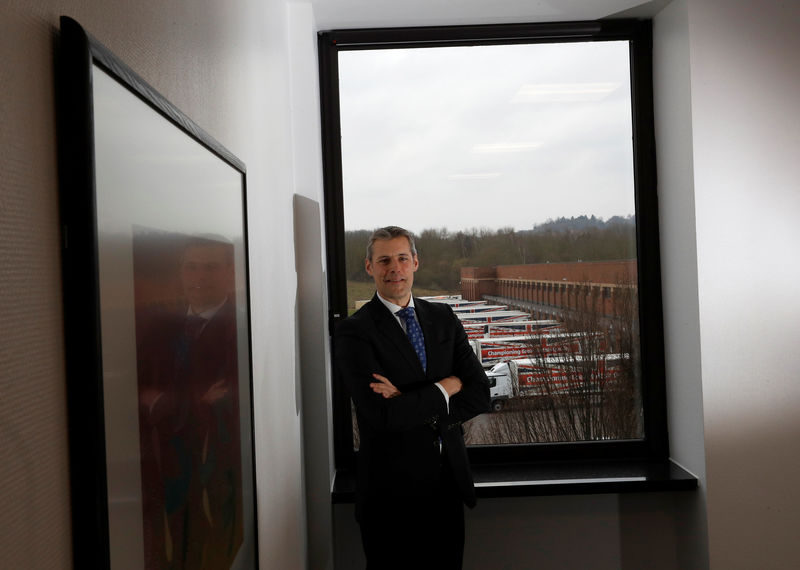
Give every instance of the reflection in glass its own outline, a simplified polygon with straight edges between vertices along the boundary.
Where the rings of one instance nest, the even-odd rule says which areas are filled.
[[[94,122],[96,194],[106,456],[108,473],[109,537],[112,567],[131,565],[143,568],[252,568],[253,498],[249,345],[243,194],[244,174],[173,124],[98,66],[93,67],[92,89]]]
[[[233,245],[223,239],[149,231],[142,228],[134,232],[133,248],[136,309],[137,363],[145,568],[229,568],[241,544],[243,533],[241,443],[239,420],[239,382]]]

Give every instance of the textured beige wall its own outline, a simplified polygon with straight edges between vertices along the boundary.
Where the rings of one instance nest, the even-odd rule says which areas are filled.
[[[60,271],[52,61],[52,20],[23,6],[4,4],[0,25],[1,56],[0,61],[0,178],[2,185],[0,192],[0,323],[0,496],[0,551],[4,568],[69,568],[71,554],[67,471],[66,406],[62,337]]]
[[[295,399],[294,316],[295,277],[291,218],[292,174],[286,6],[284,0],[151,0],[129,1],[5,0],[0,5],[0,224],[0,519],[0,568],[71,568],[71,545],[66,406],[58,218],[53,66],[55,38],[60,14],[72,16],[177,106],[247,164],[251,237],[251,268],[259,517],[259,534],[262,568],[302,568],[304,551],[300,429]],[[266,253],[263,243],[285,244]]]

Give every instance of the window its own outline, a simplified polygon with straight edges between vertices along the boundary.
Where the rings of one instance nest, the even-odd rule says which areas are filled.
[[[491,381],[494,411],[466,425],[470,457],[478,463],[586,458],[667,458],[662,323],[652,107],[650,22],[623,20],[606,22],[331,31],[319,34],[331,322],[344,318],[373,293],[372,284],[363,268],[364,246],[374,227],[398,224],[416,233],[420,261],[413,292],[419,296],[439,296],[457,310]],[[337,468],[347,468],[352,460],[354,443],[348,396],[334,385],[334,433]]]

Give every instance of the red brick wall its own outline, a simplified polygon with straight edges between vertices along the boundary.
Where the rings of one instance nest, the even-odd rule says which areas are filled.
[[[587,262],[552,263],[502,266],[496,267],[496,278],[501,279],[522,279],[527,280],[602,283],[614,284],[634,281],[636,277],[636,260],[623,260],[619,261]],[[474,268],[479,270],[484,268]]]
[[[496,295],[529,301],[544,302],[551,304],[565,306],[571,304],[567,298],[567,294],[560,285],[585,283],[614,285],[636,282],[637,274],[636,260],[621,260],[619,261],[552,263],[540,264],[514,265],[491,267],[464,267],[461,271],[461,291],[464,298],[470,300],[479,300],[485,295]],[[554,284],[545,290],[534,291],[528,281],[551,282]]]

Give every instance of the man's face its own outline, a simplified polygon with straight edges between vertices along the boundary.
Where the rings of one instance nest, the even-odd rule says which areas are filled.
[[[185,296],[191,307],[196,312],[201,312],[222,304],[233,285],[233,268],[229,262],[224,246],[207,245],[189,246],[184,253],[181,269],[181,277]]]
[[[372,258],[365,261],[366,272],[373,277],[378,292],[383,298],[400,306],[406,306],[409,302],[413,280],[413,276],[419,265],[417,257],[412,254],[408,239],[402,236],[387,240],[376,240],[373,245]]]

